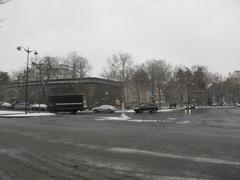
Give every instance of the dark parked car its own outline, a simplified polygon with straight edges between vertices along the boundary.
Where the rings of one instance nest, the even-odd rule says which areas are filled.
[[[154,113],[158,111],[158,106],[157,106],[153,104],[145,104],[143,105],[142,105],[139,107],[134,108],[134,111],[137,113],[142,113],[144,111],[148,111],[150,113]]]
[[[12,107],[13,110],[25,110],[26,107],[25,106],[26,103],[24,102],[17,102],[13,104]],[[29,102],[27,105],[27,109],[29,110],[30,106]]]
[[[189,110],[187,109],[195,109],[196,107],[196,105],[194,104],[188,104],[190,105],[186,105],[185,108],[185,109]]]

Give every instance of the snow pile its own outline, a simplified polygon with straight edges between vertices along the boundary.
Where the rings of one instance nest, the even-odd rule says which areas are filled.
[[[183,110],[183,108],[178,108],[174,109],[163,109],[157,111],[159,112],[171,112],[181,110]]]
[[[123,113],[122,112],[121,116],[117,117],[101,117],[97,119],[94,120],[106,121],[109,120],[124,121],[130,120],[132,119],[125,114]]]
[[[152,122],[157,123],[172,123],[180,125],[186,125],[192,123],[189,121],[185,121],[187,120],[177,122],[177,118],[173,118],[163,119],[162,120],[158,119],[132,119],[126,115],[124,114],[120,115],[122,116],[114,117],[101,117],[94,120],[101,121],[124,121],[131,122],[144,123],[148,123]]]
[[[191,121],[185,121],[187,120],[181,122],[177,122],[177,124],[180,124],[185,125],[191,123]]]
[[[120,117],[122,120],[130,120],[131,118],[126,115],[127,114],[122,113]]]
[[[21,111],[0,111],[0,117],[33,117],[48,116],[55,116],[55,114],[53,113],[46,113],[48,112],[41,113],[35,112],[37,113],[29,113],[25,114],[25,112]]]
[[[1,112],[0,110],[0,115],[4,115],[15,114],[24,114],[24,112],[22,111],[6,111],[2,110]]]
[[[132,109],[126,110],[125,108],[124,112],[127,113],[134,113],[136,112]],[[122,110],[118,110],[114,112],[121,113],[122,111]]]

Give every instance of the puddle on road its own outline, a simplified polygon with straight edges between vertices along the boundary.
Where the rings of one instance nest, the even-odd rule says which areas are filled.
[[[118,121],[133,122],[159,122],[163,120],[150,120],[136,119],[132,119],[128,117],[129,118],[122,118],[121,116],[119,117],[103,117],[97,118],[94,120],[99,121]]]
[[[137,174],[137,176],[144,179],[159,180],[209,180],[207,179],[191,178],[184,177],[180,177],[166,176],[158,176],[156,175],[148,176],[141,174]]]
[[[121,116],[119,117],[103,117],[97,118],[94,120],[99,121],[114,121],[131,122],[148,123],[154,122],[157,123],[155,122],[164,123],[175,123],[181,125],[186,125],[191,123],[191,121],[185,121],[187,120],[182,121],[178,121],[177,123],[178,118],[170,117],[166,119],[158,120],[160,119],[133,119],[129,118],[127,119],[121,117]]]
[[[183,121],[181,122],[175,122],[178,124],[183,125],[190,124],[192,122],[190,121]]]

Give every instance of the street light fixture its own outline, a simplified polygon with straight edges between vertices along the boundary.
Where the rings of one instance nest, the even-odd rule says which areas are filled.
[[[107,104],[107,97],[109,93],[107,92],[105,92],[105,104]]]
[[[26,75],[26,81],[25,96],[25,114],[27,114],[27,110],[28,98],[28,74],[29,68],[28,70],[29,58],[29,54],[33,52],[34,52],[34,55],[37,55],[38,53],[38,52],[34,50],[30,50],[29,48],[25,48],[22,46],[17,47],[17,50],[20,51],[23,49],[27,54],[27,60]]]

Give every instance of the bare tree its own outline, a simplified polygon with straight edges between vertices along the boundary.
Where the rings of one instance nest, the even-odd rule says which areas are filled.
[[[127,82],[129,79],[130,74],[133,64],[132,58],[130,54],[126,52],[122,52],[122,51],[118,53],[113,55],[107,59],[107,65],[108,65],[107,69],[105,69],[101,76],[113,80],[117,80],[121,82],[122,82],[122,86],[123,90],[122,91],[122,110],[124,110],[125,102],[125,93]]]
[[[172,94],[168,96],[171,97],[170,100],[173,103],[180,103],[181,106],[183,106],[183,102],[185,89],[186,88],[185,79],[185,71],[186,67],[176,67],[176,68],[173,74],[175,74],[174,75],[170,83],[169,84],[170,90],[171,91],[167,92]]]
[[[5,4],[11,0],[0,0],[0,4]],[[0,18],[0,24],[4,22],[6,19],[7,18]],[[0,27],[1,29],[1,25]]]
[[[92,68],[92,67],[89,63],[87,59],[83,57],[78,55],[77,52],[71,52],[68,56],[67,60],[64,62],[67,66],[68,64],[70,68],[71,77],[74,78],[82,78],[86,77]]]
[[[45,100],[47,93],[47,88],[48,84],[51,79],[56,79],[56,78],[58,75],[58,60],[55,58],[51,56],[46,56],[38,61],[32,62],[32,70],[35,70],[35,76],[36,80],[40,81],[42,88],[42,95]]]
[[[143,66],[138,66],[134,67],[134,69],[133,74],[131,79],[132,81],[132,83],[134,87],[134,93],[137,98],[137,102],[139,106],[141,103],[141,99],[144,88],[148,86],[149,84],[149,82],[148,75]]]
[[[154,60],[148,60],[146,63],[146,70],[149,76],[149,78],[151,82],[152,89],[153,103],[155,103],[155,97],[154,99],[155,94],[155,90],[157,89],[158,105],[160,110],[161,108],[161,90],[162,90],[164,85],[170,80],[172,71],[171,70],[171,65],[166,62],[167,61],[162,60],[158,60],[152,59]]]
[[[192,102],[200,104],[206,104],[208,97],[209,99],[207,90],[216,77],[212,76],[210,72],[208,71],[207,67],[198,65],[193,65],[190,69],[186,67],[177,67],[174,73],[172,85],[175,89],[177,91],[176,95],[180,98],[178,98],[181,105],[183,105],[183,103],[192,103]],[[187,97],[187,100],[184,101],[184,97]]]
[[[6,94],[4,93],[5,87],[4,86],[8,85],[9,81],[10,83],[10,78],[8,74],[8,72],[0,71],[0,91],[3,93],[0,93],[0,100],[3,101],[4,97]]]
[[[25,68],[22,68],[18,70],[12,72],[10,77],[11,81],[12,82],[17,86],[16,88],[19,93],[18,95],[18,99],[15,100],[23,99],[24,97],[25,92],[23,87],[22,85],[23,81],[24,83],[26,79]]]
[[[12,0],[0,0],[0,4],[4,4]]]
[[[10,78],[8,74],[8,72],[0,71],[0,86],[6,85],[8,82],[9,84]]]

